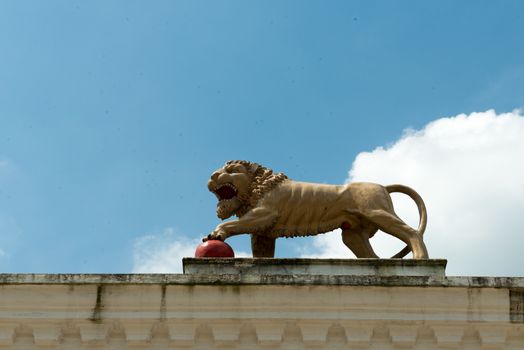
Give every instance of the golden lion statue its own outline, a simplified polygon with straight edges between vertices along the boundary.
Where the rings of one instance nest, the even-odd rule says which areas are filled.
[[[289,179],[282,173],[275,173],[270,169],[249,161],[234,160],[227,162],[224,166],[213,173],[208,183],[208,189],[218,197],[217,216],[223,220],[235,215],[239,219],[221,223],[203,240],[214,239],[224,240],[234,235],[250,232],[253,257],[273,257],[276,238],[314,235],[331,231],[338,228],[342,228],[342,240],[358,258],[378,258],[368,241],[379,229],[396,237],[405,242],[407,246],[392,258],[402,258],[412,250],[414,259],[428,259],[428,254],[423,239],[427,218],[426,208],[421,197],[411,188],[401,185],[382,186],[377,184],[360,182],[343,185],[333,185],[298,182]],[[418,207],[420,219],[418,230],[413,229],[401,220],[394,211],[390,193],[401,192],[411,197]]]

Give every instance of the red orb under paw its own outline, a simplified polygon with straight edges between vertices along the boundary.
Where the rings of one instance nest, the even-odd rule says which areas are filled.
[[[234,252],[232,248],[226,243],[220,240],[209,240],[204,242],[197,247],[195,253],[196,258],[210,257],[221,258],[234,258]]]

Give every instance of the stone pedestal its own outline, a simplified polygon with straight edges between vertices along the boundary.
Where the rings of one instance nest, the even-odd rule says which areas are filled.
[[[421,260],[403,259],[302,259],[262,258],[183,258],[184,274],[219,275],[312,275],[337,276],[445,276],[445,268],[448,260],[438,259]]]

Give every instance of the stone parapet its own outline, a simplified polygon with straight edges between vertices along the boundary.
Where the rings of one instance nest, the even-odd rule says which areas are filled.
[[[0,274],[0,348],[25,349],[71,349],[96,347],[102,349],[150,348],[219,349],[453,349],[524,349],[524,278],[480,277],[341,275],[277,275],[219,274],[197,274],[82,275],[70,274],[46,275],[24,274]]]

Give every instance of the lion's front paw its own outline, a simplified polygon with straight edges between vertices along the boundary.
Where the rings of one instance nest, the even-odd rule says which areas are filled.
[[[208,236],[203,238],[203,242],[205,242],[209,240],[218,240],[223,241],[225,238],[223,232],[219,231],[213,231],[213,232],[208,235]]]

